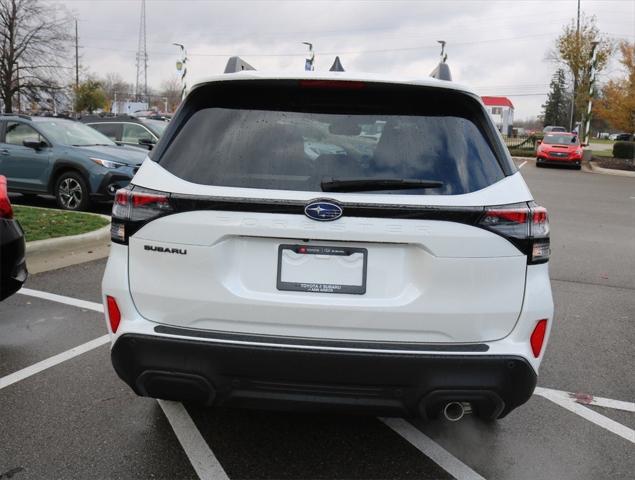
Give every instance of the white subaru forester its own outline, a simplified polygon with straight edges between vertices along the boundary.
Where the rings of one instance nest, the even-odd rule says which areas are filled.
[[[536,204],[477,95],[455,83],[431,79],[408,80],[334,72],[269,75],[248,71],[218,76],[194,86],[162,137],[129,186],[117,192],[112,215],[112,249],[103,280],[103,297],[112,344],[112,361],[117,374],[139,395],[217,405],[339,411],[432,417],[444,411],[449,418],[459,418],[467,406],[484,419],[500,418],[531,397],[553,319],[553,304],[548,270],[549,230],[546,210]]]

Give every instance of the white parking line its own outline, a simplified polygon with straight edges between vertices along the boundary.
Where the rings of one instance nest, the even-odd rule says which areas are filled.
[[[109,342],[109,335],[105,335],[51,357],[8,375],[0,378],[0,390],[17,382],[27,378],[70,359],[94,349]]]
[[[64,304],[95,311],[103,314],[103,304],[83,300],[42,291],[34,290],[27,288],[22,288],[17,293],[24,295],[38,298]]]
[[[447,472],[458,480],[485,480],[484,478],[427,436],[422,432],[404,419],[396,418],[378,418],[384,423],[401,436],[425,455],[435,462]]]
[[[551,391],[548,389],[540,389],[536,388],[536,394],[555,403],[560,406],[613,433],[635,444],[635,430],[625,426],[580,404],[569,398],[565,398],[557,392]]]
[[[529,162],[526,159],[525,161],[521,163],[518,167],[520,169],[527,163]]]
[[[191,418],[182,403],[163,400],[157,400],[175,433],[182,447],[191,463],[199,478],[203,480],[212,479],[228,479],[229,478]]]
[[[541,395],[548,392],[553,395],[561,396],[561,398],[570,400],[583,405],[590,405],[613,409],[623,410],[629,412],[635,412],[635,402],[622,401],[599,397],[583,393],[574,393],[541,387],[536,387],[535,394]]]

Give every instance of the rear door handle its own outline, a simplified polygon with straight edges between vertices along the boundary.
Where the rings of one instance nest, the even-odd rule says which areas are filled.
[[[9,155],[10,153],[8,149],[0,149],[0,154],[3,155]]]

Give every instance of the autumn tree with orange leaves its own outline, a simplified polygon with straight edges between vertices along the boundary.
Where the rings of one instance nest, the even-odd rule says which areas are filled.
[[[621,55],[620,63],[624,66],[626,77],[621,79],[610,80],[603,88],[601,97],[597,103],[597,107],[595,110],[595,116],[604,120],[614,129],[627,133],[635,133],[635,43],[624,41],[620,43],[619,48]]]

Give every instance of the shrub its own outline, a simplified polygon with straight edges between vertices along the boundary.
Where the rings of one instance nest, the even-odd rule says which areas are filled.
[[[635,142],[622,141],[614,142],[613,149],[613,157],[618,158],[631,160],[635,159]]]

